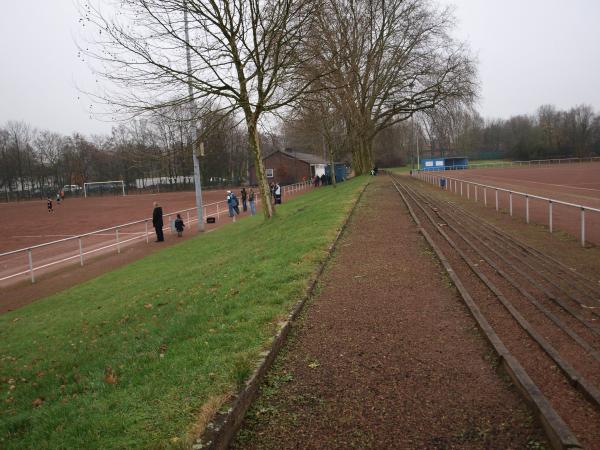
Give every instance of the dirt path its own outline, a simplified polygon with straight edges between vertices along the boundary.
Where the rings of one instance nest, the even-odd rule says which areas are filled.
[[[387,177],[377,177],[367,190],[323,280],[321,290],[295,327],[289,341],[269,375],[238,436],[234,448],[444,448],[534,448],[545,443],[541,430],[506,377],[496,370],[497,361],[424,241],[420,236]]]

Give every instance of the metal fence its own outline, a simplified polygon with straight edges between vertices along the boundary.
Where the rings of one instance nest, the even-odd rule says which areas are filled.
[[[482,201],[486,207],[489,203],[488,196],[488,191],[492,193],[491,201],[494,205],[497,212],[501,209],[501,194],[507,196],[509,214],[513,217],[516,207],[517,198],[520,202],[519,208],[523,211],[526,223],[530,223],[532,217],[531,212],[532,202],[535,201],[547,205],[545,213],[550,234],[555,230],[557,219],[556,215],[557,209],[562,207],[565,214],[578,214],[580,244],[585,247],[587,239],[586,220],[587,216],[593,214],[595,223],[600,221],[600,209],[549,198],[489,185],[452,178],[435,173],[420,172],[416,176],[425,182],[439,186],[443,189],[476,202]],[[572,231],[566,227],[562,227],[566,231]],[[597,234],[598,230],[596,226],[593,230]]]
[[[436,167],[432,167],[424,169],[419,169],[419,172],[438,172],[450,170],[463,170],[485,168],[495,168],[543,166],[544,165],[564,165],[578,163],[600,162],[600,157],[586,157],[584,158],[570,158],[550,159],[521,161],[503,161],[475,163],[463,165]]]
[[[69,237],[0,254],[0,283],[26,276],[30,278],[33,284],[36,280],[36,272],[60,266],[70,262],[78,262],[80,266],[84,266],[86,259],[90,257],[111,251],[121,252],[122,248],[135,242],[144,241],[149,244],[149,237],[154,233],[151,217],[139,220]],[[187,209],[162,214],[166,221],[167,225],[163,227],[163,231],[173,232],[172,222],[178,213],[186,218],[188,224],[197,222],[197,207]],[[203,205],[203,220],[206,224],[206,217],[214,217],[218,218],[229,211],[226,200]],[[282,196],[287,196],[296,194],[312,187],[311,181],[307,181],[282,187]],[[256,198],[255,203],[260,204],[260,198]]]
[[[583,158],[568,158],[546,159],[540,160],[518,161],[506,161],[483,163],[476,163],[470,164],[467,168],[477,169],[478,168],[494,168],[517,167],[537,166],[546,165],[555,165],[579,163],[600,162],[600,157],[587,157]]]

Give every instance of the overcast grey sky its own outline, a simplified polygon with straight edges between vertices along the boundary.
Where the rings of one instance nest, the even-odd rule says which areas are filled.
[[[592,105],[596,112],[600,112],[600,0],[446,0],[446,4],[454,4],[457,21],[457,36],[469,43],[474,54],[478,56],[481,87],[481,98],[478,108],[485,118],[497,117],[504,118],[518,114],[532,114],[541,104],[553,104],[562,110],[583,103]]]
[[[481,98],[478,108],[484,117],[491,118],[533,113],[541,104],[552,104],[564,109],[583,103],[591,105],[600,113],[600,0],[439,0],[456,6],[457,36],[468,43],[479,60]],[[90,99],[78,92],[78,87],[89,90],[94,87],[95,79],[86,65],[78,57],[74,40],[80,32],[74,0],[3,0],[0,21],[0,126],[8,120],[23,120],[36,127],[68,134],[77,131],[87,134],[110,132],[111,124],[90,118]]]

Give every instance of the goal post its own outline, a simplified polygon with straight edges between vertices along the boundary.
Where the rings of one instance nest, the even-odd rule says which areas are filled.
[[[124,181],[122,180],[116,180],[114,181],[88,182],[84,183],[84,196],[86,199],[88,195],[93,192],[98,191],[101,193],[111,191],[120,191],[124,197],[126,195]]]

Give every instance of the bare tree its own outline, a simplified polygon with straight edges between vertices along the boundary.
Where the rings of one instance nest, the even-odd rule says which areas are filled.
[[[469,103],[473,99],[476,89],[474,64],[465,47],[450,36],[452,17],[449,9],[435,10],[427,0],[327,0],[319,16],[318,31],[314,33],[313,59],[319,68],[331,67],[333,71],[327,80],[335,95],[336,106],[344,115],[348,132],[353,142],[353,160],[355,171],[360,174],[369,170],[373,164],[372,144],[376,135],[384,129],[409,118],[416,112],[434,108],[446,100]]]
[[[49,189],[51,185],[55,185],[59,184],[60,175],[59,171],[60,167],[59,162],[61,155],[62,143],[63,139],[61,135],[47,130],[42,130],[37,135],[33,144],[37,154],[38,161],[40,168],[39,173],[40,195],[43,194],[44,189]]]
[[[0,129],[0,187],[4,190],[6,202],[9,200],[9,193],[12,189],[13,175],[14,171],[11,162],[9,147],[9,135],[8,131],[4,129]]]
[[[267,181],[262,159],[258,127],[265,114],[273,113],[294,103],[312,84],[313,79],[300,76],[299,68],[306,63],[301,57],[307,30],[314,17],[319,2],[310,0],[125,0],[118,2],[118,16],[111,17],[89,3],[82,6],[83,23],[93,25],[95,45],[86,54],[94,59],[98,73],[125,90],[109,92],[102,96],[115,106],[134,112],[162,109],[196,100],[213,105],[226,116],[241,110],[245,122],[266,218],[270,218],[273,214]],[[189,15],[189,43],[186,37],[183,16],[186,11]],[[186,50],[191,54],[190,71],[187,67]],[[192,96],[188,92],[188,81],[192,86]]]
[[[571,147],[577,157],[581,157],[588,156],[591,148],[592,132],[592,128],[594,115],[592,107],[588,105],[578,105],[567,112],[565,116],[565,131]]]
[[[332,184],[336,188],[335,169],[335,161],[342,153],[347,140],[344,133],[344,122],[331,100],[331,93],[324,89],[317,94],[309,96],[295,112],[287,118],[286,128],[299,136],[304,145],[311,148],[312,153],[321,155],[328,162],[331,169]]]
[[[19,181],[21,191],[30,190],[32,181],[31,166],[31,161],[33,157],[31,144],[35,131],[31,126],[24,122],[20,121],[8,121],[6,127],[8,133],[9,143],[9,151],[13,156],[15,164],[16,174]]]

